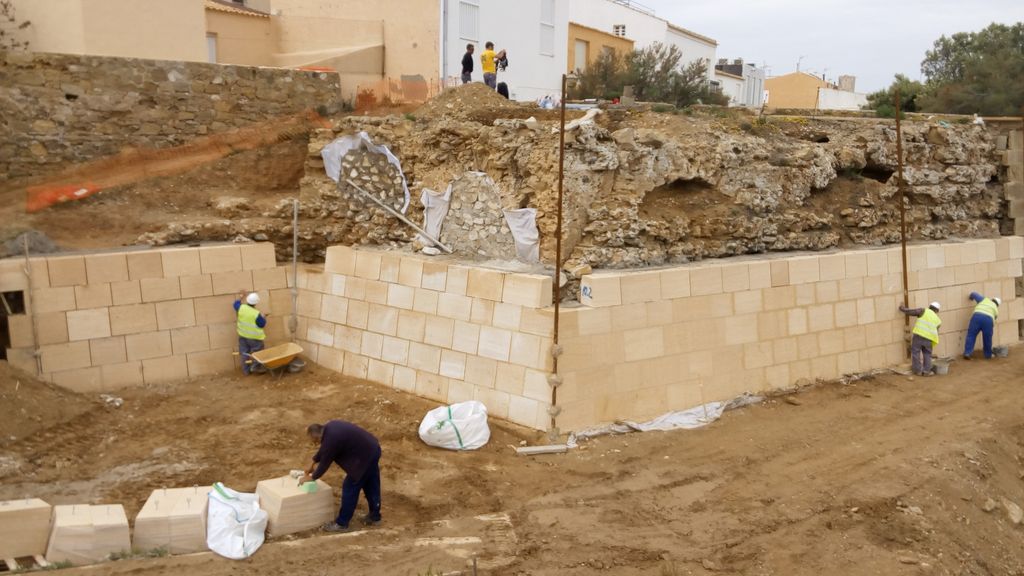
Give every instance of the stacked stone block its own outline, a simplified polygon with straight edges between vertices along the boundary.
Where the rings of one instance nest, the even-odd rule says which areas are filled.
[[[272,243],[258,243],[56,256],[32,259],[33,279],[30,309],[24,314],[10,317],[11,347],[7,352],[10,363],[47,380],[76,391],[104,391],[142,383],[158,383],[230,371],[235,362],[232,352],[238,348],[232,301],[239,291],[259,291],[263,297],[262,310],[275,315],[268,326],[268,345],[284,340],[286,317],[291,311],[291,301],[271,298],[271,290],[287,290],[286,267],[277,267]],[[0,260],[0,290],[28,290],[23,259]],[[40,356],[39,369],[33,354],[33,320],[36,325]]]
[[[757,259],[743,258],[644,272],[595,273],[582,278],[580,307],[563,310],[560,339],[565,351],[559,366],[564,382],[559,391],[560,427],[567,430],[619,419],[641,419],[715,400],[725,400],[747,391],[759,392],[905,362],[904,318],[897,309],[903,298],[900,248]],[[910,307],[923,307],[936,300],[942,303],[940,342],[935,352],[942,357],[962,354],[963,341],[974,304],[967,299],[972,290],[1004,299],[995,334],[996,345],[1018,341],[1017,321],[1024,318],[1024,300],[1015,297],[1014,281],[1023,273],[1024,237],[913,246],[908,249]]]
[[[52,508],[49,504],[39,499],[33,498],[0,502],[0,559],[12,559],[45,554],[49,537]]]
[[[475,400],[485,402],[491,415],[535,428],[547,427],[550,392],[546,377],[550,369],[550,351],[552,328],[551,277],[461,265],[454,259],[337,246],[328,249],[324,267],[308,266],[299,271],[298,339],[316,363],[353,377],[368,379],[445,403]]]
[[[1024,234],[1024,130],[1010,130],[1005,139],[1005,145],[1001,138],[1000,143],[1002,162],[1007,170],[1005,187],[1009,208],[1009,215],[1014,221],[1014,232],[1019,235]]]

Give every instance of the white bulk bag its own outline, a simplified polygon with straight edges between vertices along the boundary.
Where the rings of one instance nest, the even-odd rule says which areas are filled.
[[[479,401],[468,401],[447,406],[439,407],[428,412],[419,426],[419,436],[427,445],[454,450],[475,450],[485,445],[491,436],[487,422],[487,407]]]
[[[207,529],[207,544],[210,550],[222,556],[232,559],[243,559],[252,555],[264,542],[268,517],[266,512],[259,508],[258,499],[256,494],[238,492],[226,487],[218,481],[209,494]]]

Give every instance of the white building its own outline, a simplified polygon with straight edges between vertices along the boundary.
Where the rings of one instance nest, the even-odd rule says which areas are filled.
[[[656,16],[654,12],[631,0],[568,0],[569,7],[568,16],[570,20],[588,27],[633,39],[637,49],[643,49],[657,42],[678,47],[682,53],[682,65],[699,59],[707,62],[709,82],[714,78],[713,64],[716,57],[717,41],[676,25]]]
[[[567,47],[569,12],[568,2],[552,0],[519,0],[502,3],[492,0],[442,0],[442,14],[440,62],[442,76],[448,83],[457,82],[461,72],[461,63],[467,44],[475,44],[473,81],[482,81],[480,56],[487,41],[493,42],[496,50],[506,49],[509,62],[508,69],[498,72],[498,82],[506,82],[512,100],[533,100],[546,95],[559,95],[561,76],[567,68]]]
[[[731,63],[726,59],[719,59],[714,68],[714,81],[719,87],[723,94],[730,98],[729,106],[740,106],[752,108],[760,108],[764,101],[765,83],[764,70],[756,67],[753,63],[746,63],[741,59],[736,59]]]

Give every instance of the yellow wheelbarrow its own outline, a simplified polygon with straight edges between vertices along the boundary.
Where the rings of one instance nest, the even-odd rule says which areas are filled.
[[[305,361],[296,357],[303,352],[303,348],[296,343],[285,343],[252,353],[249,360],[242,358],[243,362],[251,362],[254,368],[261,368],[274,374],[280,377],[285,371],[296,372],[301,371],[305,366]]]

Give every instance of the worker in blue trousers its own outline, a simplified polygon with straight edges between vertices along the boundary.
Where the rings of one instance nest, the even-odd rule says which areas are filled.
[[[939,328],[941,324],[941,320],[938,315],[941,307],[939,302],[932,302],[927,309],[910,309],[900,305],[899,310],[906,315],[918,317],[912,332],[911,348],[912,370],[915,375],[932,376],[932,354],[933,346],[939,343]]]
[[[350,530],[349,523],[355,512],[361,491],[365,494],[368,506],[368,514],[361,519],[364,526],[372,526],[381,523],[381,484],[379,464],[382,452],[378,439],[366,430],[352,423],[340,420],[332,420],[324,424],[315,423],[308,426],[306,432],[312,443],[319,447],[301,482],[316,481],[335,463],[345,471],[346,475],[342,484],[341,506],[335,520],[322,526],[322,530],[329,532],[346,532]]]
[[[977,303],[970,320],[966,337],[963,356],[965,360],[970,360],[975,347],[977,335],[981,332],[983,339],[983,350],[985,359],[991,359],[993,355],[992,345],[994,326],[1002,300],[998,297],[987,298],[976,292],[972,292],[968,298]]]

